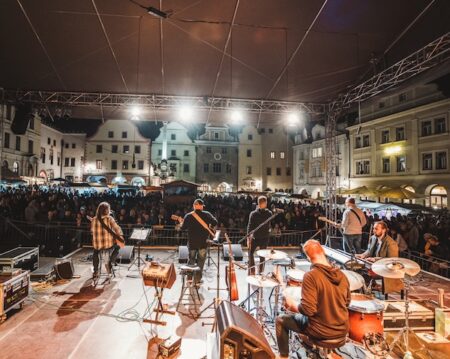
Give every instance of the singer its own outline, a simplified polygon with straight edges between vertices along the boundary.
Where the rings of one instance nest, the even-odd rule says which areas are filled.
[[[255,272],[254,254],[257,248],[266,249],[269,243],[270,229],[270,221],[253,233],[253,235],[248,237],[247,240],[249,263],[249,274],[254,276]],[[256,209],[250,213],[247,229],[247,233],[249,233],[265,221],[272,216],[272,212],[267,209],[267,199],[264,195],[263,196],[258,197],[258,205]],[[264,257],[260,257],[259,273],[264,272],[264,263],[265,259]]]

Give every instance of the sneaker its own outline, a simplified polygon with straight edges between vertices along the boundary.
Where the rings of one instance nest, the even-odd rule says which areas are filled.
[[[94,280],[98,279],[99,274],[97,273],[99,272],[93,272],[92,279]]]

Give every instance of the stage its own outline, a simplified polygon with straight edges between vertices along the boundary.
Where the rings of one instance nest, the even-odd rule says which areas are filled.
[[[116,278],[109,284],[93,287],[91,277],[91,263],[85,260],[91,250],[86,248],[73,255],[75,274],[80,277],[48,287],[36,287],[22,309],[15,310],[0,327],[0,347],[2,359],[11,358],[133,358],[157,358],[157,348],[154,337],[165,338],[175,335],[182,337],[181,353],[177,358],[198,359],[206,357],[206,337],[212,326],[203,324],[212,324],[212,319],[199,319],[195,320],[184,314],[164,315],[162,319],[168,322],[165,327],[141,322],[143,318],[148,318],[147,307],[155,300],[153,287],[145,287],[136,270],[127,271],[128,264],[122,264],[116,267]],[[416,279],[410,297],[437,301],[437,288],[444,288],[446,305],[450,307],[450,281],[428,274],[421,273]],[[202,308],[210,304],[215,295],[215,291],[206,288],[215,287],[216,277],[216,269],[214,263],[205,264],[204,283],[199,291],[202,298]],[[143,251],[144,257],[147,252],[154,256],[154,260],[165,262],[174,262],[178,268],[178,254],[175,249]],[[163,302],[175,309],[181,289],[181,279],[177,272],[177,280],[171,289],[164,292]],[[236,269],[240,301],[247,296],[246,270]],[[179,310],[185,313],[195,308],[182,305]],[[221,291],[222,300],[227,298],[227,291]],[[226,288],[223,274],[221,280],[221,287]],[[203,315],[210,316],[214,313],[208,309]],[[222,274],[227,262],[221,261]],[[293,255],[297,252],[289,248],[288,255]],[[216,260],[216,252],[211,257]]]

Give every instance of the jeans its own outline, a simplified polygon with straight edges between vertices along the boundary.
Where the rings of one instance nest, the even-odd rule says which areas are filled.
[[[295,314],[290,314],[282,315],[276,318],[276,334],[279,351],[281,356],[285,357],[289,356],[289,332],[290,330],[294,331],[298,333],[304,332],[308,324],[308,317],[305,316],[299,313]]]
[[[251,274],[255,274],[255,267],[254,254],[257,248],[262,249],[266,249],[268,245],[269,239],[270,238],[264,239],[259,239],[257,240],[253,237],[251,245],[248,251],[248,259],[249,273]],[[264,270],[265,262],[264,264],[265,258],[260,256],[259,273],[262,273]]]
[[[99,261],[99,256],[101,251],[109,251],[109,263],[106,265],[110,266],[115,262],[120,249],[119,245],[114,245],[113,247],[106,249],[94,249],[93,255],[93,259],[94,273],[98,273]]]
[[[353,249],[357,254],[362,253],[361,248],[361,246],[362,234],[343,234],[344,245],[344,249],[345,249],[345,245],[349,248],[349,252],[353,252]]]
[[[189,252],[189,259],[188,264],[190,265],[194,265],[196,264],[200,269],[200,271],[196,271],[194,275],[194,283],[198,283],[200,282],[202,278],[202,274],[204,266],[206,260],[207,250],[206,248],[201,248],[199,249],[190,249]]]

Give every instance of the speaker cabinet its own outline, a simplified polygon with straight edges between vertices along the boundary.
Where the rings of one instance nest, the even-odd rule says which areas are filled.
[[[57,280],[58,279],[70,279],[72,278],[74,273],[74,269],[73,264],[71,259],[65,259],[63,260],[56,260],[54,267]]]
[[[122,264],[123,263],[132,263],[130,262],[134,259],[135,253],[135,247],[133,246],[124,246],[124,247],[120,249],[118,254],[117,257],[117,261]]]
[[[188,263],[189,255],[189,251],[187,246],[179,246],[178,253],[179,257],[178,262],[181,263]]]
[[[231,247],[233,255],[235,261],[242,261],[243,259],[243,255],[242,246],[239,244],[232,244]],[[225,261],[229,261],[229,247],[225,242],[223,245],[223,258]]]

